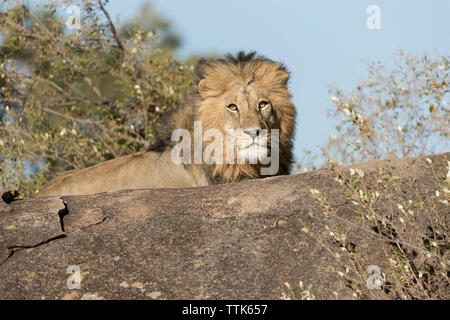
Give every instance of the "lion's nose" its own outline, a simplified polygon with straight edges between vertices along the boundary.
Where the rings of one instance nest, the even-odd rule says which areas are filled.
[[[242,131],[246,134],[252,137],[252,139],[254,139],[258,136],[259,136],[262,130],[260,129],[245,129],[247,130]]]

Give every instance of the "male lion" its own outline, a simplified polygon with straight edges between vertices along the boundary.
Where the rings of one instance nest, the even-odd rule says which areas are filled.
[[[126,189],[167,188],[192,187],[239,181],[263,176],[261,169],[266,166],[260,162],[261,156],[257,149],[271,141],[271,132],[278,132],[279,143],[267,146],[268,153],[277,153],[279,164],[274,175],[289,174],[292,160],[292,145],[295,123],[296,109],[290,100],[291,96],[287,86],[289,75],[283,65],[260,56],[256,56],[254,51],[248,54],[241,52],[235,56],[227,55],[225,59],[199,60],[194,72],[195,88],[191,102],[177,109],[168,119],[159,134],[156,143],[147,151],[107,161],[85,169],[69,172],[53,180],[39,192],[37,196],[84,195]],[[208,129],[215,129],[227,136],[231,131],[237,146],[233,150],[235,160],[240,155],[244,162],[224,162],[204,163],[193,162],[175,163],[173,153],[177,141],[172,141],[172,132],[177,129],[184,129],[191,133],[195,131],[194,121],[201,121],[201,128],[203,132]],[[207,146],[202,144],[201,151],[206,150]],[[225,139],[221,147],[225,148]]]

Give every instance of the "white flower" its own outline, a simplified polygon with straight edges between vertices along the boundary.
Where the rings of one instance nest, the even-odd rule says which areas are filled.
[[[446,179],[449,179],[450,177],[450,161],[448,161],[448,167],[449,169],[446,176]]]
[[[360,168],[356,169],[356,171],[360,177],[363,177],[364,176],[364,172],[360,169],[358,169]]]

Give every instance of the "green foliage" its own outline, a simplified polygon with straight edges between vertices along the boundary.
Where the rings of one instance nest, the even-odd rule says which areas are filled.
[[[0,31],[3,38],[0,54],[0,115],[1,119],[0,128],[0,177],[3,186],[16,187],[25,196],[31,196],[47,181],[64,171],[81,168],[122,155],[144,150],[151,144],[160,117],[177,106],[191,87],[190,73],[191,65],[181,63],[174,59],[169,51],[160,46],[154,28],[140,28],[140,23],[126,24],[123,29],[117,30],[102,2],[82,1],[82,30],[69,31],[56,14],[57,2],[52,2],[36,13],[21,5],[5,7],[0,13]],[[145,11],[140,14],[138,21],[144,19]],[[32,176],[33,171],[40,173]]]

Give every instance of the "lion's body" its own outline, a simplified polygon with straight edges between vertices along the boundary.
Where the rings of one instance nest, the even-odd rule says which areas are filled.
[[[169,150],[162,152],[143,152],[130,155],[107,161],[85,169],[70,171],[52,180],[43,190],[39,192],[38,196],[81,195],[94,194],[98,193],[128,189],[163,188],[174,188],[191,187],[208,185],[209,183],[201,171],[192,166],[188,168],[182,165],[174,164],[171,160]]]
[[[83,195],[127,189],[194,187],[220,183],[234,182],[263,176],[260,171],[262,164],[239,163],[189,164],[174,164],[172,152],[175,142],[170,138],[173,131],[181,128],[193,133],[194,129],[194,121],[201,121],[202,130],[215,129],[225,135],[227,129],[240,130],[234,138],[238,143],[235,158],[244,150],[248,157],[259,158],[258,147],[271,141],[268,134],[249,134],[249,131],[261,132],[265,129],[270,130],[277,129],[279,133],[279,143],[275,151],[279,159],[279,167],[275,174],[288,174],[291,166],[292,158],[292,140],[294,132],[296,111],[290,100],[291,95],[287,87],[289,76],[282,65],[260,57],[254,57],[254,53],[247,55],[240,53],[236,58],[228,56],[226,60],[201,60],[196,67],[196,78],[197,90],[191,103],[179,108],[168,120],[159,132],[158,139],[149,151],[114,159],[82,170],[72,171],[54,179],[39,192],[37,196]]]

